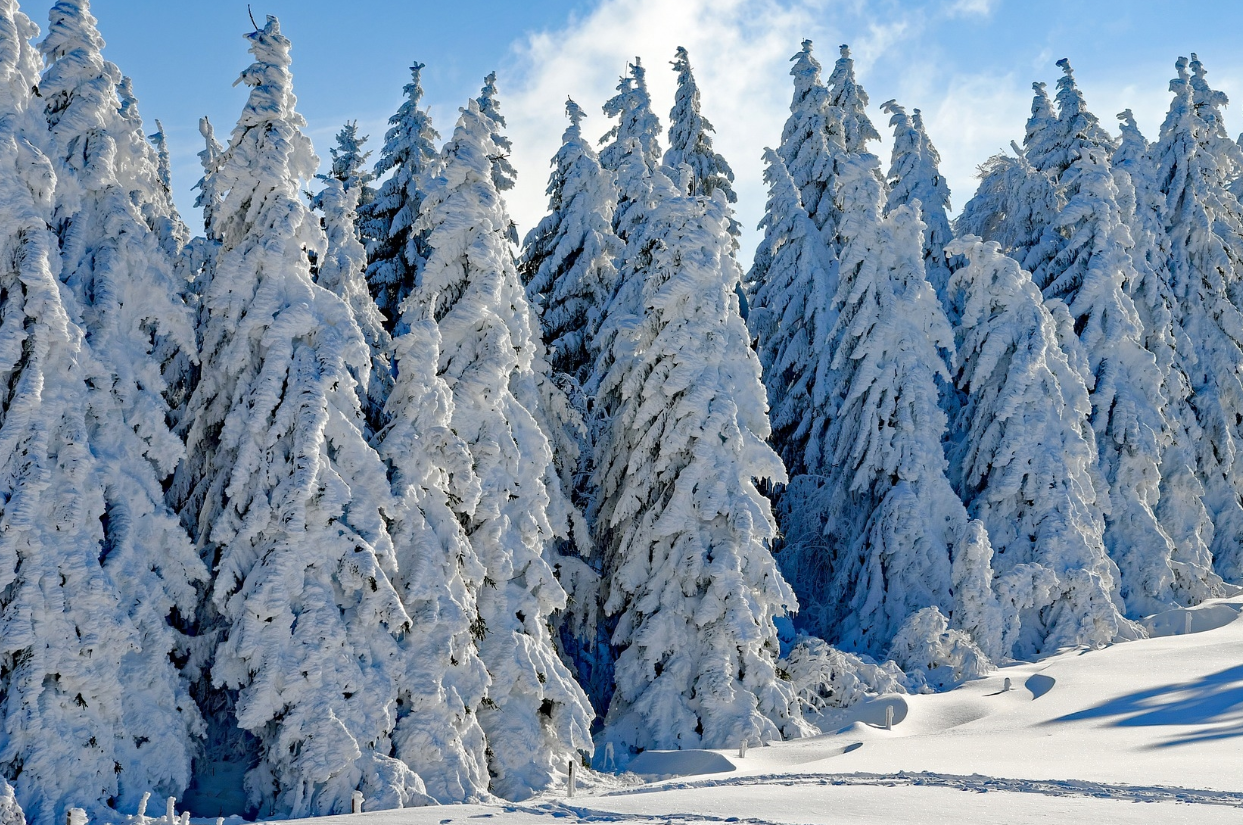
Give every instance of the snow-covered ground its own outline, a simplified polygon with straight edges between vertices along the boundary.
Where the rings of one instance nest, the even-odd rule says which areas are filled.
[[[822,722],[826,735],[749,750],[743,759],[734,751],[649,754],[636,767],[668,776],[639,784],[612,780],[567,799],[563,791],[520,804],[452,806],[371,813],[350,817],[349,825],[477,825],[490,821],[510,825],[557,822],[946,823],[1243,823],[1243,602],[1239,597],[1149,619],[1154,638],[1094,651],[1071,650],[1038,662],[1009,665],[982,679],[940,695],[883,697]],[[884,729],[885,706],[894,706],[893,730]],[[346,825],[329,819],[316,820],[316,825]]]

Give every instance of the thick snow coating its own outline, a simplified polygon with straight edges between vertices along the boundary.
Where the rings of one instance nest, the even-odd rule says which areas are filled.
[[[601,498],[599,526],[605,549],[605,612],[618,618],[612,641],[621,650],[616,665],[616,690],[606,719],[610,737],[631,748],[723,747],[747,740],[753,744],[806,732],[790,687],[774,677],[777,644],[774,620],[795,606],[794,596],[777,570],[767,546],[776,531],[769,505],[755,486],[758,479],[785,480],[779,459],[764,442],[769,430],[758,361],[750,348],[733,286],[739,275],[731,254],[724,194],[708,198],[683,197],[663,173],[653,177],[660,191],[645,236],[630,238],[644,249],[643,257],[623,275],[639,283],[636,305],[623,290],[609,307],[605,324],[619,328],[611,340],[612,364],[600,380],[600,399],[611,419],[598,445],[597,475]]]
[[[471,100],[442,152],[439,175],[430,181],[416,231],[426,232],[429,254],[406,310],[435,321],[441,333],[439,372],[452,392],[452,425],[471,451],[482,492],[474,507],[456,506],[485,571],[478,597],[478,647],[493,682],[477,711],[489,744],[493,791],[515,799],[550,785],[577,750],[591,751],[589,704],[554,649],[547,617],[564,604],[565,593],[556,580],[546,552],[555,532],[548,518],[549,495],[544,479],[552,459],[548,441],[530,410],[515,396],[514,385],[534,380],[532,319],[507,241],[508,223],[493,178],[493,121]]]
[[[734,184],[685,48],[673,52],[666,148],[643,62],[635,56],[602,109],[613,126],[598,142],[584,137],[585,110],[572,100],[547,183],[548,214],[521,239],[504,201],[517,179],[496,71],[461,109],[447,142],[433,129],[416,61],[374,163],[356,119],[339,127],[323,174],[293,93],[291,45],[274,16],[248,35],[247,100],[225,146],[204,117],[194,233],[177,212],[172,185],[180,125],[144,127],[134,83],[109,61],[88,0],[55,0],[46,35],[9,0],[0,0],[0,825],[161,825],[345,815],[424,825],[504,815],[507,821],[898,821],[918,809],[930,822],[1207,820],[1243,802],[1233,771],[1237,716],[1243,601],[1243,148],[1225,130],[1226,101],[1195,54],[1177,61],[1168,116],[1151,144],[1126,109],[1112,135],[1090,110],[1066,58],[1054,90],[1038,81],[1020,138],[981,165],[979,186],[954,222],[940,159],[919,108],[882,104],[894,137],[887,172],[871,149],[879,134],[847,45],[824,80],[808,39],[790,60],[794,95],[779,140],[765,151],[763,238],[743,276]],[[145,815],[152,794],[166,800],[163,818]]]

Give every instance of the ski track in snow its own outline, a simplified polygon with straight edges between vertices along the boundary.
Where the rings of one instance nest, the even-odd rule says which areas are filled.
[[[682,790],[701,790],[724,787],[757,786],[862,786],[885,787],[939,787],[979,793],[998,792],[1024,793],[1055,797],[1091,798],[1143,803],[1170,802],[1243,808],[1243,792],[1235,792],[1175,787],[1111,784],[1074,780],[1038,780],[972,775],[968,776],[922,772],[899,772],[891,774],[860,773],[838,774],[768,774],[686,782],[674,782],[610,792],[595,798],[626,796]],[[608,811],[563,801],[550,801],[534,806],[504,805],[503,812],[562,818],[575,817],[578,822],[599,822],[658,821],[750,823],[754,825],[779,825],[782,820],[686,813],[651,814]]]

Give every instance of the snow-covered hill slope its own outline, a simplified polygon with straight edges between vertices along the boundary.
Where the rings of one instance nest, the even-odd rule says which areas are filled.
[[[558,822],[949,823],[1210,823],[1243,822],[1243,603],[1237,598],[1154,617],[1147,622],[1154,638],[1094,651],[1068,651],[1040,661],[1005,666],[988,677],[942,695],[882,697],[822,723],[827,735],[750,750],[743,759],[734,751],[649,754],[633,767],[667,778],[626,787],[612,781],[567,799],[563,791],[522,804],[456,806],[370,813],[350,817],[349,825],[472,825],[489,821],[511,825]],[[892,730],[884,729],[885,707],[894,707]],[[316,825],[347,825],[343,822],[316,820]]]

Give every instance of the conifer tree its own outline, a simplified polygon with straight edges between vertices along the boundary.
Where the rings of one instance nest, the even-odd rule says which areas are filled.
[[[700,95],[685,48],[679,46],[672,64],[678,78],[674,105],[669,118],[669,146],[664,155],[663,163],[670,171],[670,178],[677,180],[679,166],[685,164],[691,168],[690,188],[686,194],[710,196],[718,189],[722,191],[728,203],[736,203],[737,197],[733,189],[734,173],[725,159],[713,149],[711,135],[715,130],[711,123],[700,113]],[[731,234],[738,233],[731,222]]]
[[[170,431],[165,369],[178,352],[193,362],[196,351],[190,316],[174,280],[172,261],[155,228],[140,207],[172,203],[161,184],[154,151],[145,138],[135,102],[117,67],[102,58],[103,43],[86,0],[61,0],[50,10],[48,34],[39,45],[47,67],[39,83],[57,169],[56,211],[52,219],[59,241],[61,279],[72,292],[96,374],[85,427],[99,475],[90,481],[102,485],[102,564],[138,637],[136,649],[123,658],[121,676],[128,688],[122,696],[129,731],[120,764],[124,773],[118,803],[129,806],[151,788],[183,788],[201,724],[184,680],[169,660],[183,645],[183,637],[169,626],[170,616],[192,613],[195,583],[206,574],[177,518],[165,503],[162,484],[185,454],[182,442]]]
[[[381,154],[374,171],[378,177],[390,172],[390,176],[380,187],[373,201],[359,210],[360,234],[366,243],[368,257],[367,280],[376,303],[386,321],[386,329],[393,334],[401,317],[403,301],[413,287],[417,273],[428,253],[425,236],[413,230],[424,196],[425,180],[436,173],[437,154],[434,143],[440,136],[433,129],[428,111],[419,108],[423,93],[420,77],[424,64],[415,62],[411,68],[411,82],[404,87],[405,102],[389,120],[390,125]]]
[[[528,301],[537,309],[552,368],[573,377],[581,386],[589,380],[595,356],[594,338],[602,313],[617,280],[616,261],[622,248],[611,227],[616,197],[611,175],[600,166],[596,153],[582,136],[581,124],[585,114],[575,102],[567,99],[566,110],[570,123],[563,136],[562,146],[552,160],[553,169],[548,183],[549,213],[527,236],[517,268],[527,288]]]
[[[1121,592],[1131,615],[1147,615],[1178,603],[1174,572],[1176,548],[1157,518],[1162,453],[1170,444],[1172,427],[1165,414],[1170,405],[1162,392],[1162,376],[1154,355],[1144,347],[1142,320],[1126,287],[1140,280],[1131,253],[1135,243],[1126,224],[1110,159],[1114,143],[1087,108],[1067,60],[1061,60],[1057,121],[1050,128],[1056,139],[1045,140],[1049,171],[1058,181],[1059,198],[1066,206],[1046,229],[1056,246],[1056,253],[1032,274],[1046,297],[1065,301],[1087,357],[1100,469],[1108,496],[1105,543],[1121,572]]]
[[[1196,473],[1197,458],[1195,452],[1203,436],[1190,403],[1191,386],[1185,365],[1195,361],[1195,348],[1182,326],[1170,274],[1170,243],[1165,227],[1163,198],[1157,187],[1156,170],[1148,143],[1139,130],[1129,109],[1120,114],[1122,137],[1112,159],[1112,166],[1134,244],[1131,254],[1138,278],[1127,286],[1141,319],[1144,347],[1154,355],[1160,375],[1170,439],[1161,456],[1159,501],[1156,516],[1176,548],[1171,559],[1174,597],[1181,603],[1192,604],[1223,593],[1220,578],[1212,572],[1211,544],[1213,535],[1212,520],[1203,503],[1204,488]]]
[[[366,258],[364,248],[356,236],[357,202],[363,190],[361,185],[348,188],[333,176],[326,181],[324,189],[315,196],[323,216],[327,244],[326,253],[319,263],[316,282],[342,299],[349,307],[367,345],[369,356],[366,370],[355,370],[355,378],[366,425],[365,432],[369,439],[386,425],[384,406],[393,384],[391,361],[392,338],[384,327],[383,318],[368,290],[365,278]]]
[[[616,88],[617,94],[606,102],[603,108],[606,116],[618,118],[618,122],[601,138],[600,143],[608,143],[599,152],[601,165],[612,172],[617,170],[631,140],[638,140],[644,161],[650,170],[654,170],[660,165],[661,155],[658,141],[662,129],[658,119],[652,110],[651,99],[646,82],[646,70],[642,67],[640,58],[636,57],[635,62],[628,65],[629,74],[620,78]]]
[[[357,121],[349,121],[344,124],[335,137],[336,146],[330,149],[332,161],[329,176],[341,182],[347,190],[358,189],[358,206],[361,210],[375,199],[375,190],[370,185],[375,179],[375,175],[364,167],[372,152],[363,148],[369,138],[365,135],[358,135]]]
[[[952,253],[966,256],[966,265],[950,279],[949,292],[957,319],[955,382],[966,398],[953,426],[950,474],[970,513],[984,522],[994,551],[993,564],[1006,615],[1002,647],[1007,655],[1028,656],[1070,645],[1101,645],[1135,629],[1120,616],[1117,567],[1105,552],[1104,519],[1091,469],[1097,459],[1087,386],[1058,343],[1056,324],[1037,287],[1014,260],[1002,254],[998,244],[967,236],[949,245]]]
[[[756,479],[784,480],[780,459],[764,444],[768,425],[758,364],[750,348],[732,285],[737,279],[722,193],[711,199],[683,197],[662,172],[654,176],[656,206],[645,229],[633,284],[641,299],[619,293],[609,307],[609,322],[619,330],[610,343],[614,358],[601,380],[599,401],[610,417],[598,449],[599,523],[605,555],[605,611],[618,620],[612,641],[621,650],[616,665],[616,688],[607,719],[609,735],[632,748],[726,747],[743,739],[753,743],[805,732],[792,691],[775,675],[776,633],[773,620],[796,605],[767,548],[776,530],[768,504],[755,487]]]
[[[174,607],[190,610],[194,580],[204,575],[183,535],[177,546],[175,519],[159,505],[159,483],[145,455],[126,452],[134,446],[110,385],[113,379],[83,333],[77,296],[58,281],[61,265],[58,237],[50,230],[58,195],[73,190],[59,178],[69,174],[34,91],[39,87],[39,57],[30,42],[40,31],[10,0],[0,4],[0,180],[0,383],[0,479],[0,727],[0,774],[13,781],[17,799],[34,825],[59,824],[70,807],[82,807],[101,819],[116,815],[108,806],[131,804],[146,791],[178,793],[189,783],[190,761],[202,723],[170,658],[182,641],[166,622]],[[53,32],[88,32],[86,47],[74,50],[78,65],[100,69],[88,38],[94,24],[84,6],[58,6],[52,11]],[[108,148],[107,133],[97,132],[83,155]],[[123,464],[132,490],[117,490]],[[114,171],[101,163],[101,177],[109,180]],[[113,93],[115,82],[100,87]]]
[[[884,652],[901,627],[927,607],[951,616],[958,628],[975,625],[956,616],[951,581],[953,560],[969,550],[983,561],[989,553],[972,547],[980,537],[947,480],[941,438],[947,422],[938,405],[937,378],[948,379],[945,360],[953,351],[952,335],[941,306],[924,277],[921,240],[922,224],[908,207],[881,218],[883,196],[877,158],[867,154],[839,159],[837,192],[842,244],[839,278],[831,306],[834,321],[826,340],[831,360],[827,386],[834,387],[822,459],[804,476],[794,479],[781,498],[781,514],[787,543],[780,556],[782,567],[804,601],[800,621],[817,634],[876,655]],[[976,605],[956,611],[980,615],[989,606]],[[977,639],[988,650],[997,651],[997,639]]]
[[[769,148],[765,154],[769,198],[761,227],[766,233],[756,251],[753,269],[766,274],[755,282],[748,323],[762,368],[771,414],[773,444],[792,478],[807,473],[810,466],[820,466],[824,448],[823,440],[828,423],[827,406],[835,390],[827,385],[829,352],[818,343],[826,340],[833,323],[830,309],[837,278],[837,259],[802,206],[796,187],[779,155]]]
[[[544,553],[555,532],[548,519],[549,493],[545,482],[552,460],[547,437],[523,401],[534,378],[537,335],[506,238],[508,221],[493,179],[494,123],[472,99],[462,111],[453,136],[442,151],[442,171],[428,191],[416,231],[425,232],[430,254],[406,310],[435,320],[441,333],[439,372],[453,393],[452,427],[467,442],[483,489],[477,506],[454,505],[484,568],[485,579],[478,593],[480,655],[493,681],[477,712],[488,741],[492,791],[507,798],[523,798],[548,786],[579,749],[591,750],[588,702],[555,651],[548,629],[548,616],[566,600]]]
[[[953,237],[948,216],[950,205],[950,191],[939,170],[940,157],[926,134],[920,110],[916,108],[910,118],[896,101],[891,100],[882,105],[882,110],[891,115],[890,124],[895,130],[891,164],[887,177],[886,214],[903,205],[919,204],[919,213],[926,227],[923,248],[927,278],[944,304],[950,270],[943,252],[945,246]]]
[[[625,243],[632,232],[646,221],[652,189],[649,180],[659,167],[661,156],[658,140],[661,129],[660,122],[652,110],[643,67],[637,56],[634,64],[629,64],[630,75],[620,79],[616,88],[618,93],[604,104],[603,111],[607,116],[618,118],[618,122],[600,140],[608,143],[600,150],[599,158],[602,168],[616,174],[618,196],[613,218],[614,233]],[[626,157],[635,152],[640,163],[627,164]]]
[[[404,641],[394,753],[422,777],[429,795],[444,804],[483,798],[489,788],[486,743],[477,712],[490,682],[476,645],[484,629],[477,602],[486,577],[484,567],[456,513],[475,511],[482,493],[468,447],[452,429],[454,406],[451,391],[437,371],[440,355],[440,331],[424,306],[407,308],[402,334],[394,342],[395,379],[383,413],[390,423],[380,436],[378,448],[389,468],[398,503],[389,521],[399,570],[395,583],[414,625]]]
[[[1242,431],[1234,411],[1243,408],[1243,380],[1239,377],[1243,358],[1243,317],[1230,293],[1243,271],[1243,224],[1239,202],[1229,191],[1229,149],[1205,117],[1217,121],[1212,105],[1197,106],[1186,57],[1176,61],[1177,76],[1169,85],[1174,97],[1152,154],[1157,167],[1156,184],[1164,200],[1164,221],[1170,244],[1170,276],[1179,304],[1175,315],[1195,348],[1195,358],[1185,364],[1192,390],[1189,399],[1202,434],[1197,444],[1197,465],[1204,488],[1203,501],[1214,522],[1211,548],[1215,571],[1228,581],[1243,581],[1243,510],[1240,506],[1241,478],[1236,465]]]
[[[865,112],[869,97],[861,86],[857,83],[854,72],[854,64],[848,45],[841,45],[840,55],[828,80],[828,104],[840,110],[844,135],[844,144],[847,151],[856,154],[867,152],[867,142],[881,138]]]
[[[803,40],[801,51],[790,59],[794,64],[790,72],[794,79],[794,93],[790,108],[791,113],[784,126],[781,142],[777,151],[798,188],[803,206],[817,227],[824,231],[827,238],[831,238],[835,230],[837,218],[831,175],[834,155],[845,151],[840,110],[830,108],[828,91],[820,80],[821,66],[812,55],[812,40]]]
[[[396,561],[384,517],[394,508],[384,465],[364,440],[354,378],[369,368],[367,346],[346,302],[312,281],[307,249],[324,254],[323,231],[299,197],[299,183],[310,178],[318,164],[294,106],[288,42],[271,16],[262,29],[247,35],[255,61],[240,78],[252,90],[225,154],[219,159],[214,184],[225,196],[214,217],[220,243],[211,281],[204,295],[203,371],[188,408],[188,496],[183,508],[216,578],[198,615],[200,631],[219,640],[202,674],[212,682],[205,702],[252,736],[257,752],[245,783],[253,806],[263,811],[297,817],[349,811],[353,792],[360,789],[374,809],[427,802],[420,778],[392,754],[398,684],[404,668],[400,642],[412,623],[392,583]]]

